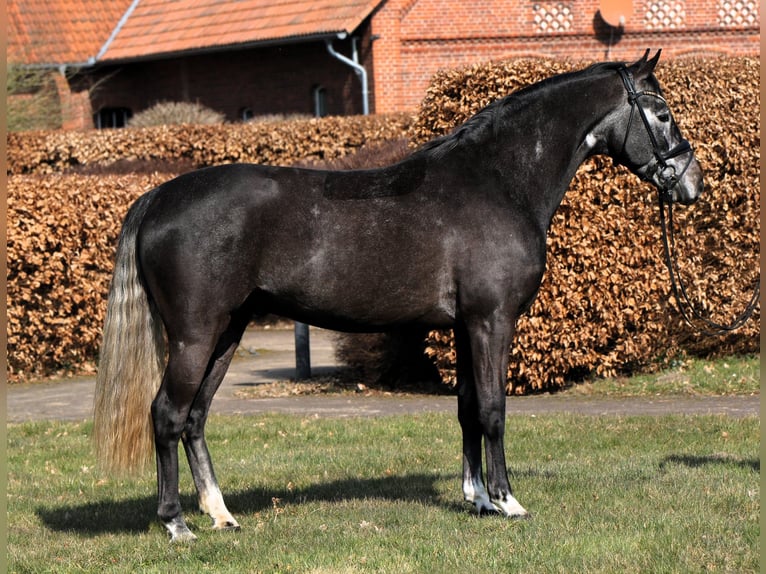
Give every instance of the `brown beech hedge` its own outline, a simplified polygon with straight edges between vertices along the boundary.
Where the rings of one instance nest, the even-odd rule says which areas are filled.
[[[90,372],[97,355],[116,243],[122,219],[131,203],[142,193],[169,178],[170,174],[151,175],[91,176],[57,174],[50,176],[30,175],[9,177],[8,193],[7,284],[8,373],[10,380],[50,375],[62,370],[72,372]]]
[[[173,161],[184,160],[197,167],[226,163],[243,162],[287,165],[302,160],[331,159],[345,155],[365,144],[399,138],[413,120],[409,114],[389,114],[373,116],[331,117],[318,119],[215,125],[172,125],[156,127],[113,130],[24,132],[9,133],[8,140],[8,174],[50,174],[92,164],[107,165],[122,160],[152,160]]]
[[[553,221],[548,238],[549,258],[541,291],[528,315],[520,319],[509,368],[508,392],[518,393],[555,388],[592,373],[608,375],[655,368],[684,353],[699,355],[759,352],[760,308],[743,328],[725,337],[708,337],[685,326],[669,296],[669,277],[663,262],[655,189],[603,157],[595,157],[582,165]],[[744,306],[759,275],[760,221],[760,94],[759,89],[760,61],[748,58],[661,60],[656,73],[678,124],[693,146],[705,173],[707,191],[695,206],[676,208],[677,243],[682,275],[697,308],[720,322],[729,322]],[[529,59],[444,71],[434,78],[409,137],[417,144],[445,133],[494,100],[551,75],[583,67],[582,63]],[[454,348],[451,333],[431,332],[428,351],[448,379],[454,378]]]

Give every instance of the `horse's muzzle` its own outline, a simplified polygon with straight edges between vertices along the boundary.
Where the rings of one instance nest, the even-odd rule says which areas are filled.
[[[671,201],[685,205],[690,205],[697,201],[704,191],[704,181],[701,168],[696,158],[692,157],[689,163],[685,168],[681,175],[667,191]]]

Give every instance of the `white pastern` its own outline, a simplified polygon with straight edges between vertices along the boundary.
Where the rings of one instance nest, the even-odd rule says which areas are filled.
[[[475,477],[470,479],[465,479],[463,483],[463,491],[465,500],[474,504],[479,514],[486,512],[495,513],[496,509],[492,503],[484,486],[480,479]]]
[[[494,507],[500,512],[506,516],[520,518],[528,516],[528,512],[520,504],[511,494],[507,494],[500,500],[493,500]]]
[[[165,523],[165,526],[171,535],[170,543],[188,543],[197,540],[197,537],[191,532],[183,521],[174,521],[176,522]]]
[[[212,528],[216,530],[235,530],[241,528],[237,522],[229,512],[225,506],[222,494],[219,489],[214,488],[200,494],[199,503],[201,511],[210,516],[213,520],[213,524]]]

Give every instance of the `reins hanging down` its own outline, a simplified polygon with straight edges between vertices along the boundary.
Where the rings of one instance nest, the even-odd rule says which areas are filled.
[[[673,224],[673,201],[663,201],[663,196],[659,195],[660,216],[665,262],[669,272],[672,292],[678,306],[679,311],[683,318],[690,326],[707,335],[714,336],[726,334],[739,328],[751,317],[759,301],[760,287],[760,276],[757,281],[750,300],[744,310],[728,325],[718,323],[703,315],[696,309],[691,301],[683,284],[677,262]],[[667,222],[665,215],[665,203],[667,203]]]
[[[690,165],[692,149],[688,141],[684,139],[674,147],[666,152],[662,151],[654,134],[645,112],[640,102],[640,97],[654,97],[665,103],[664,98],[658,93],[647,91],[638,92],[635,87],[631,73],[625,66],[618,69],[627,92],[631,109],[623,145],[624,152],[636,109],[648,134],[652,148],[654,157],[646,178],[656,175],[659,182],[659,200],[660,216],[665,262],[669,272],[672,292],[677,303],[679,312],[687,323],[696,330],[710,336],[722,335],[735,330],[742,326],[752,315],[759,301],[760,287],[760,278],[757,282],[750,300],[741,314],[736,317],[732,323],[727,325],[718,323],[696,310],[688,295],[681,278],[677,262],[673,225],[673,198],[671,192]],[[667,160],[689,153],[689,157],[682,170],[678,174],[675,167],[667,163]],[[667,203],[667,222],[664,207]]]

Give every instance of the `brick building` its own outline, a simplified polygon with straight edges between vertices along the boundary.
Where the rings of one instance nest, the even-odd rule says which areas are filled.
[[[232,121],[273,113],[330,114],[362,114],[366,100],[370,113],[416,110],[435,71],[483,61],[535,56],[566,57],[591,61],[636,59],[646,48],[662,48],[664,57],[685,57],[697,55],[756,55],[760,53],[760,3],[750,0],[623,0],[623,24],[609,25],[601,14],[607,0],[257,0],[234,2],[204,0],[9,0],[9,62],[53,68],[62,76],[57,80],[67,127],[120,126],[129,115],[160,101],[196,101],[222,112]],[[366,98],[361,76],[366,75]]]
[[[421,100],[430,78],[437,70],[484,61],[526,56],[564,57],[589,61],[612,60],[634,61],[648,48],[662,48],[664,57],[719,54],[734,55],[754,55],[760,52],[760,19],[758,3],[754,0],[633,0],[623,26],[611,27],[600,16],[601,0],[495,0],[489,1],[451,0],[389,0],[372,17],[372,33],[380,38],[374,43],[373,60],[376,111],[415,109]]]

